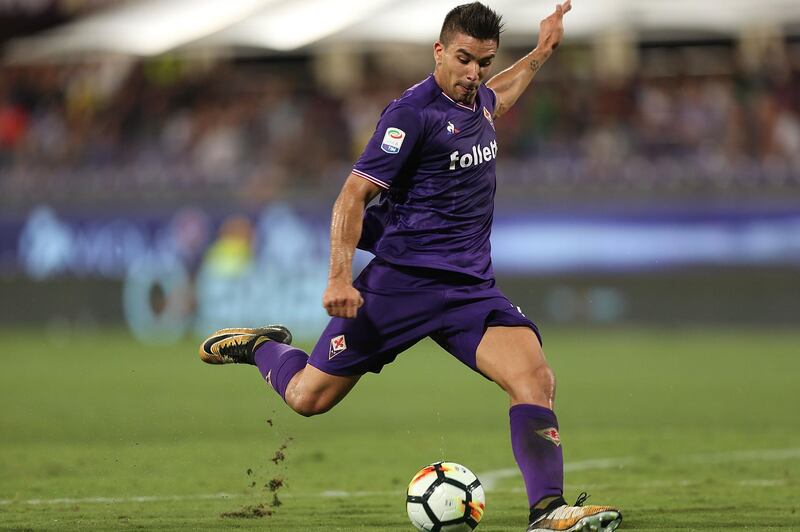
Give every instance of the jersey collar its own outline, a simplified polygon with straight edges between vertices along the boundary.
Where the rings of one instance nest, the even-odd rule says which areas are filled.
[[[433,83],[445,98],[457,107],[467,111],[474,112],[478,109],[478,99],[481,93],[476,94],[476,99],[472,107],[457,102],[448,96],[441,88],[436,81],[434,74],[430,74],[430,78]]]
[[[451,102],[458,107],[468,111],[475,112],[477,109],[477,99],[478,95],[476,93],[476,99],[472,107],[467,106],[456,101],[451,98],[443,91],[440,93]]]

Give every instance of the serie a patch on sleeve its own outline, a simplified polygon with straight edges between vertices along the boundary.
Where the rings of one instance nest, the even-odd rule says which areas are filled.
[[[399,152],[406,135],[404,131],[398,128],[393,127],[389,127],[386,131],[380,148],[385,152],[391,154],[395,154]]]

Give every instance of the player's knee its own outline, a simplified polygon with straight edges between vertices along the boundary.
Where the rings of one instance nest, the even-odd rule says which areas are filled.
[[[299,397],[295,397],[293,401],[289,402],[289,406],[297,413],[305,417],[310,417],[324,413],[331,409],[333,405],[319,397],[311,396],[301,396]]]
[[[513,379],[509,381],[506,390],[513,403],[539,404],[546,406],[552,405],[555,397],[556,382],[554,373],[550,367],[546,364],[541,365],[525,372],[516,375]]]
[[[551,399],[555,397],[556,383],[555,375],[551,368],[546,364],[538,367],[533,373],[533,380],[538,388],[544,392]]]
[[[317,407],[314,403],[310,402],[301,402],[290,405],[294,411],[301,415],[305,417],[311,417],[322,413],[323,411]]]

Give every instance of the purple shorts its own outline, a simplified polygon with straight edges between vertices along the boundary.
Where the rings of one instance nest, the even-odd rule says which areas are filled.
[[[430,269],[395,266],[376,258],[369,263],[354,282],[354,286],[362,295],[364,303],[354,319],[332,318],[309,357],[309,363],[325,373],[341,376],[361,375],[367,372],[380,372],[384,365],[394,361],[397,355],[428,336],[466,365],[476,371],[476,350],[488,326],[522,326],[531,328],[541,341],[541,337],[535,324],[522,314],[498,289],[494,280],[485,281],[461,274]]]

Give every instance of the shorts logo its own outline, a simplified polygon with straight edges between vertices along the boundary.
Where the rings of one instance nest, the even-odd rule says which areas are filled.
[[[487,119],[491,126],[494,131],[495,127],[492,116],[488,110],[484,105],[483,110],[483,112],[486,119]]]
[[[395,154],[399,152],[406,134],[405,132],[398,128],[393,127],[389,127],[386,131],[380,148],[385,152],[391,154]]]
[[[556,428],[551,427],[545,429],[537,430],[536,433],[545,439],[552,442],[557,446],[561,445],[560,438],[558,432]]]
[[[347,347],[344,335],[338,335],[330,340],[329,356],[329,360],[347,349]]]

